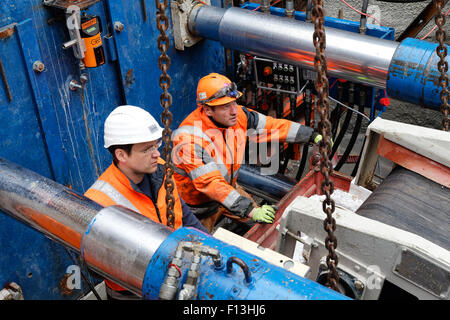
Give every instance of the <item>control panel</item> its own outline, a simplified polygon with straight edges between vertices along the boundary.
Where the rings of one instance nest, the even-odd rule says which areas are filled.
[[[264,58],[256,57],[253,59],[254,63],[257,87],[259,88],[282,92],[293,94],[297,94],[300,90],[300,79],[298,67],[290,64],[279,62]]]

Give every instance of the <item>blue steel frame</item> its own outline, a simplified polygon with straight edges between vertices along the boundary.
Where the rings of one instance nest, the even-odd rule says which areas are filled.
[[[156,27],[156,8],[147,1],[147,20],[143,20],[143,8],[140,1],[117,0],[106,0],[98,2],[87,9],[86,13],[100,16],[104,32],[102,36],[107,62],[101,67],[84,70],[89,79],[84,90],[70,91],[68,85],[71,80],[79,81],[80,71],[72,49],[62,50],[62,44],[70,40],[64,17],[64,12],[43,6],[42,0],[19,1],[13,0],[1,0],[0,5],[0,56],[12,97],[9,101],[3,80],[0,76],[0,156],[54,180],[79,192],[83,193],[111,163],[111,156],[103,146],[103,123],[110,112],[116,107],[123,104],[133,104],[143,107],[159,119],[162,109],[159,98],[162,91],[158,84],[159,77],[157,39],[159,32]],[[60,282],[66,274],[67,267],[73,264],[63,247],[6,215],[0,212],[0,289],[9,282],[14,281],[22,287],[26,299],[75,299],[88,289],[82,280],[82,288],[67,296],[62,293]],[[182,52],[175,50],[171,28],[167,31],[171,41],[168,54],[171,59],[169,73],[172,78],[170,92],[173,97],[172,111],[174,115],[172,129],[176,128],[185,116],[196,108],[195,93],[197,81],[207,73],[226,71],[224,49],[219,43],[206,40]],[[42,61],[46,70],[41,73],[33,71],[34,61]],[[112,26],[118,20],[126,26],[122,32],[115,31]],[[220,0],[212,0],[213,5],[221,5]],[[171,20],[170,9],[166,13]]]

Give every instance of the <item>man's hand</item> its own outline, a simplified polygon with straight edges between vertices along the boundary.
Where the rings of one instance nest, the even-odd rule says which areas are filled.
[[[275,210],[272,206],[268,205],[263,205],[262,207],[253,209],[250,213],[249,216],[250,217],[256,222],[262,222],[272,224],[275,218]]]

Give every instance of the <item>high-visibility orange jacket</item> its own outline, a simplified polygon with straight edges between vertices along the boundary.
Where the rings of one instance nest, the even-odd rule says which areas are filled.
[[[173,135],[173,146],[172,160],[174,164],[174,177],[182,198],[191,208],[198,218],[202,219],[214,213],[219,203],[233,213],[241,217],[246,217],[253,208],[251,200],[240,195],[234,188],[240,167],[243,162],[246,144],[246,137],[257,137],[258,143],[270,141],[305,143],[309,141],[313,132],[312,128],[284,119],[276,119],[237,105],[237,123],[232,127],[224,128],[214,122],[207,116],[202,107],[198,107],[183,121]]]
[[[138,186],[129,180],[122,171],[112,163],[108,168],[89,189],[85,192],[85,196],[106,207],[107,206],[119,204],[140,213],[154,221],[167,225],[166,210],[166,191],[164,187],[165,174],[163,165],[164,161],[160,158],[158,160],[158,170],[152,175],[157,175],[156,184],[154,185],[157,196],[156,207],[151,199],[140,191]],[[175,218],[174,225],[175,229],[181,227],[183,218],[182,205],[176,186],[173,191],[175,201],[174,210]],[[126,289],[111,281],[104,279],[107,286],[116,291],[122,291]]]

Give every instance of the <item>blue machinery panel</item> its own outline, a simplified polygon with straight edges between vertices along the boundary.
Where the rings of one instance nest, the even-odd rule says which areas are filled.
[[[70,39],[64,19],[59,19],[62,13],[43,6],[41,0],[22,1],[4,0],[0,3],[0,58],[4,71],[4,78],[0,76],[0,105],[3,111],[0,116],[1,156],[80,192],[84,192],[109,165],[111,160],[109,153],[103,147],[103,124],[106,117],[116,106],[127,103],[142,106],[158,118],[162,110],[159,101],[160,90],[158,83],[160,73],[157,60],[159,53],[156,40],[159,33],[155,23],[156,8],[147,4],[147,18],[144,22],[141,3],[137,1],[115,0],[101,1],[86,9],[87,13],[99,15],[103,25],[103,40],[108,63],[98,68],[85,70],[89,79],[84,90],[72,91],[67,87],[71,80],[79,81],[80,71],[72,50],[62,50],[62,44]],[[0,264],[0,288],[12,280],[21,285],[26,299],[75,299],[85,290],[76,290],[70,295],[64,295],[59,285],[66,272],[66,268],[73,264],[63,247],[6,215],[0,213],[0,240],[2,244]],[[214,41],[204,41],[200,44],[183,52],[175,51],[172,40],[169,55],[172,61],[169,73],[172,78],[171,92],[173,96],[174,127],[178,125],[181,121],[195,106],[195,97],[192,93],[199,78],[210,72],[224,72],[224,48]],[[40,60],[45,66],[45,71],[40,73],[33,70],[33,63]],[[121,21],[126,28],[120,33],[113,30],[112,26],[115,21]]]

